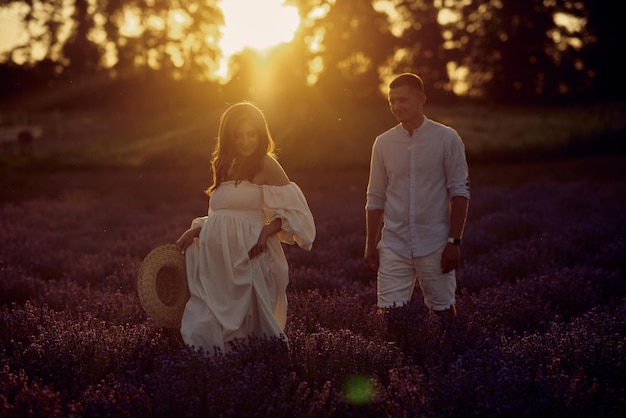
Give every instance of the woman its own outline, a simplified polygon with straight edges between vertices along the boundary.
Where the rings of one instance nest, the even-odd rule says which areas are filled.
[[[311,212],[300,188],[290,180],[274,156],[274,146],[265,117],[259,108],[248,102],[241,102],[228,108],[221,117],[217,141],[212,160],[213,182],[207,193],[210,197],[207,216],[194,219],[191,226],[176,242],[177,247],[186,254],[187,275],[190,294],[181,322],[181,336],[186,344],[209,353],[228,352],[232,341],[252,335],[284,338],[287,304],[288,267],[281,243],[296,244],[309,251],[315,237],[315,226]]]

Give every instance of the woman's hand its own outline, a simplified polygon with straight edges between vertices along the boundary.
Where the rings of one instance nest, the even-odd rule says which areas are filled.
[[[267,246],[266,245],[267,238],[266,234],[263,233],[265,229],[265,227],[263,231],[262,231],[256,244],[249,250],[248,255],[250,259],[251,259],[259,255],[264,252]]]
[[[267,238],[274,234],[278,232],[282,229],[282,221],[280,218],[276,218],[269,223],[264,226],[261,231],[258,239],[256,244],[249,250],[248,255],[250,259],[251,259],[261,254],[266,250],[267,246]]]
[[[186,250],[194,241],[198,237],[200,232],[200,228],[190,228],[182,234],[175,244],[178,249],[183,255]]]

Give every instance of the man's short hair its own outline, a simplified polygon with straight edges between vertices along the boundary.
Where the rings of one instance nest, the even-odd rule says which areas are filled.
[[[414,88],[423,93],[424,93],[424,85],[422,79],[417,75],[413,73],[402,73],[394,78],[390,83],[389,86],[390,89],[395,88],[402,86],[408,86]]]

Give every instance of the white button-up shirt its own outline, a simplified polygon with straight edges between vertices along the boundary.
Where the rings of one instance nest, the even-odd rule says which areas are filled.
[[[455,130],[442,124],[425,118],[421,126],[413,132],[412,136],[399,124],[377,137],[373,145],[366,206],[367,210],[384,209],[384,222],[381,241],[398,254],[407,258],[413,258],[427,255],[445,245],[449,234],[451,198],[457,196],[470,197],[468,169],[463,142]]]

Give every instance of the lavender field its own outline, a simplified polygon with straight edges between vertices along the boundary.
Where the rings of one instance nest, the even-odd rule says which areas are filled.
[[[472,197],[463,251],[464,262],[458,273],[459,324],[450,330],[424,309],[418,288],[412,303],[398,311],[397,322],[403,338],[387,342],[385,326],[376,313],[375,276],[363,267],[365,170],[293,170],[288,174],[303,187],[316,220],[318,235],[312,252],[285,246],[291,269],[287,333],[289,348],[274,340],[257,339],[242,342],[234,353],[209,359],[184,347],[175,330],[161,328],[144,315],[136,293],[136,277],[141,260],[153,247],[174,241],[194,217],[205,213],[207,203],[202,191],[209,179],[204,167],[168,166],[72,167],[33,167],[3,174],[0,207],[0,417],[244,417],[471,417],[622,417],[626,406],[626,188],[623,155],[528,163],[471,165]]]

